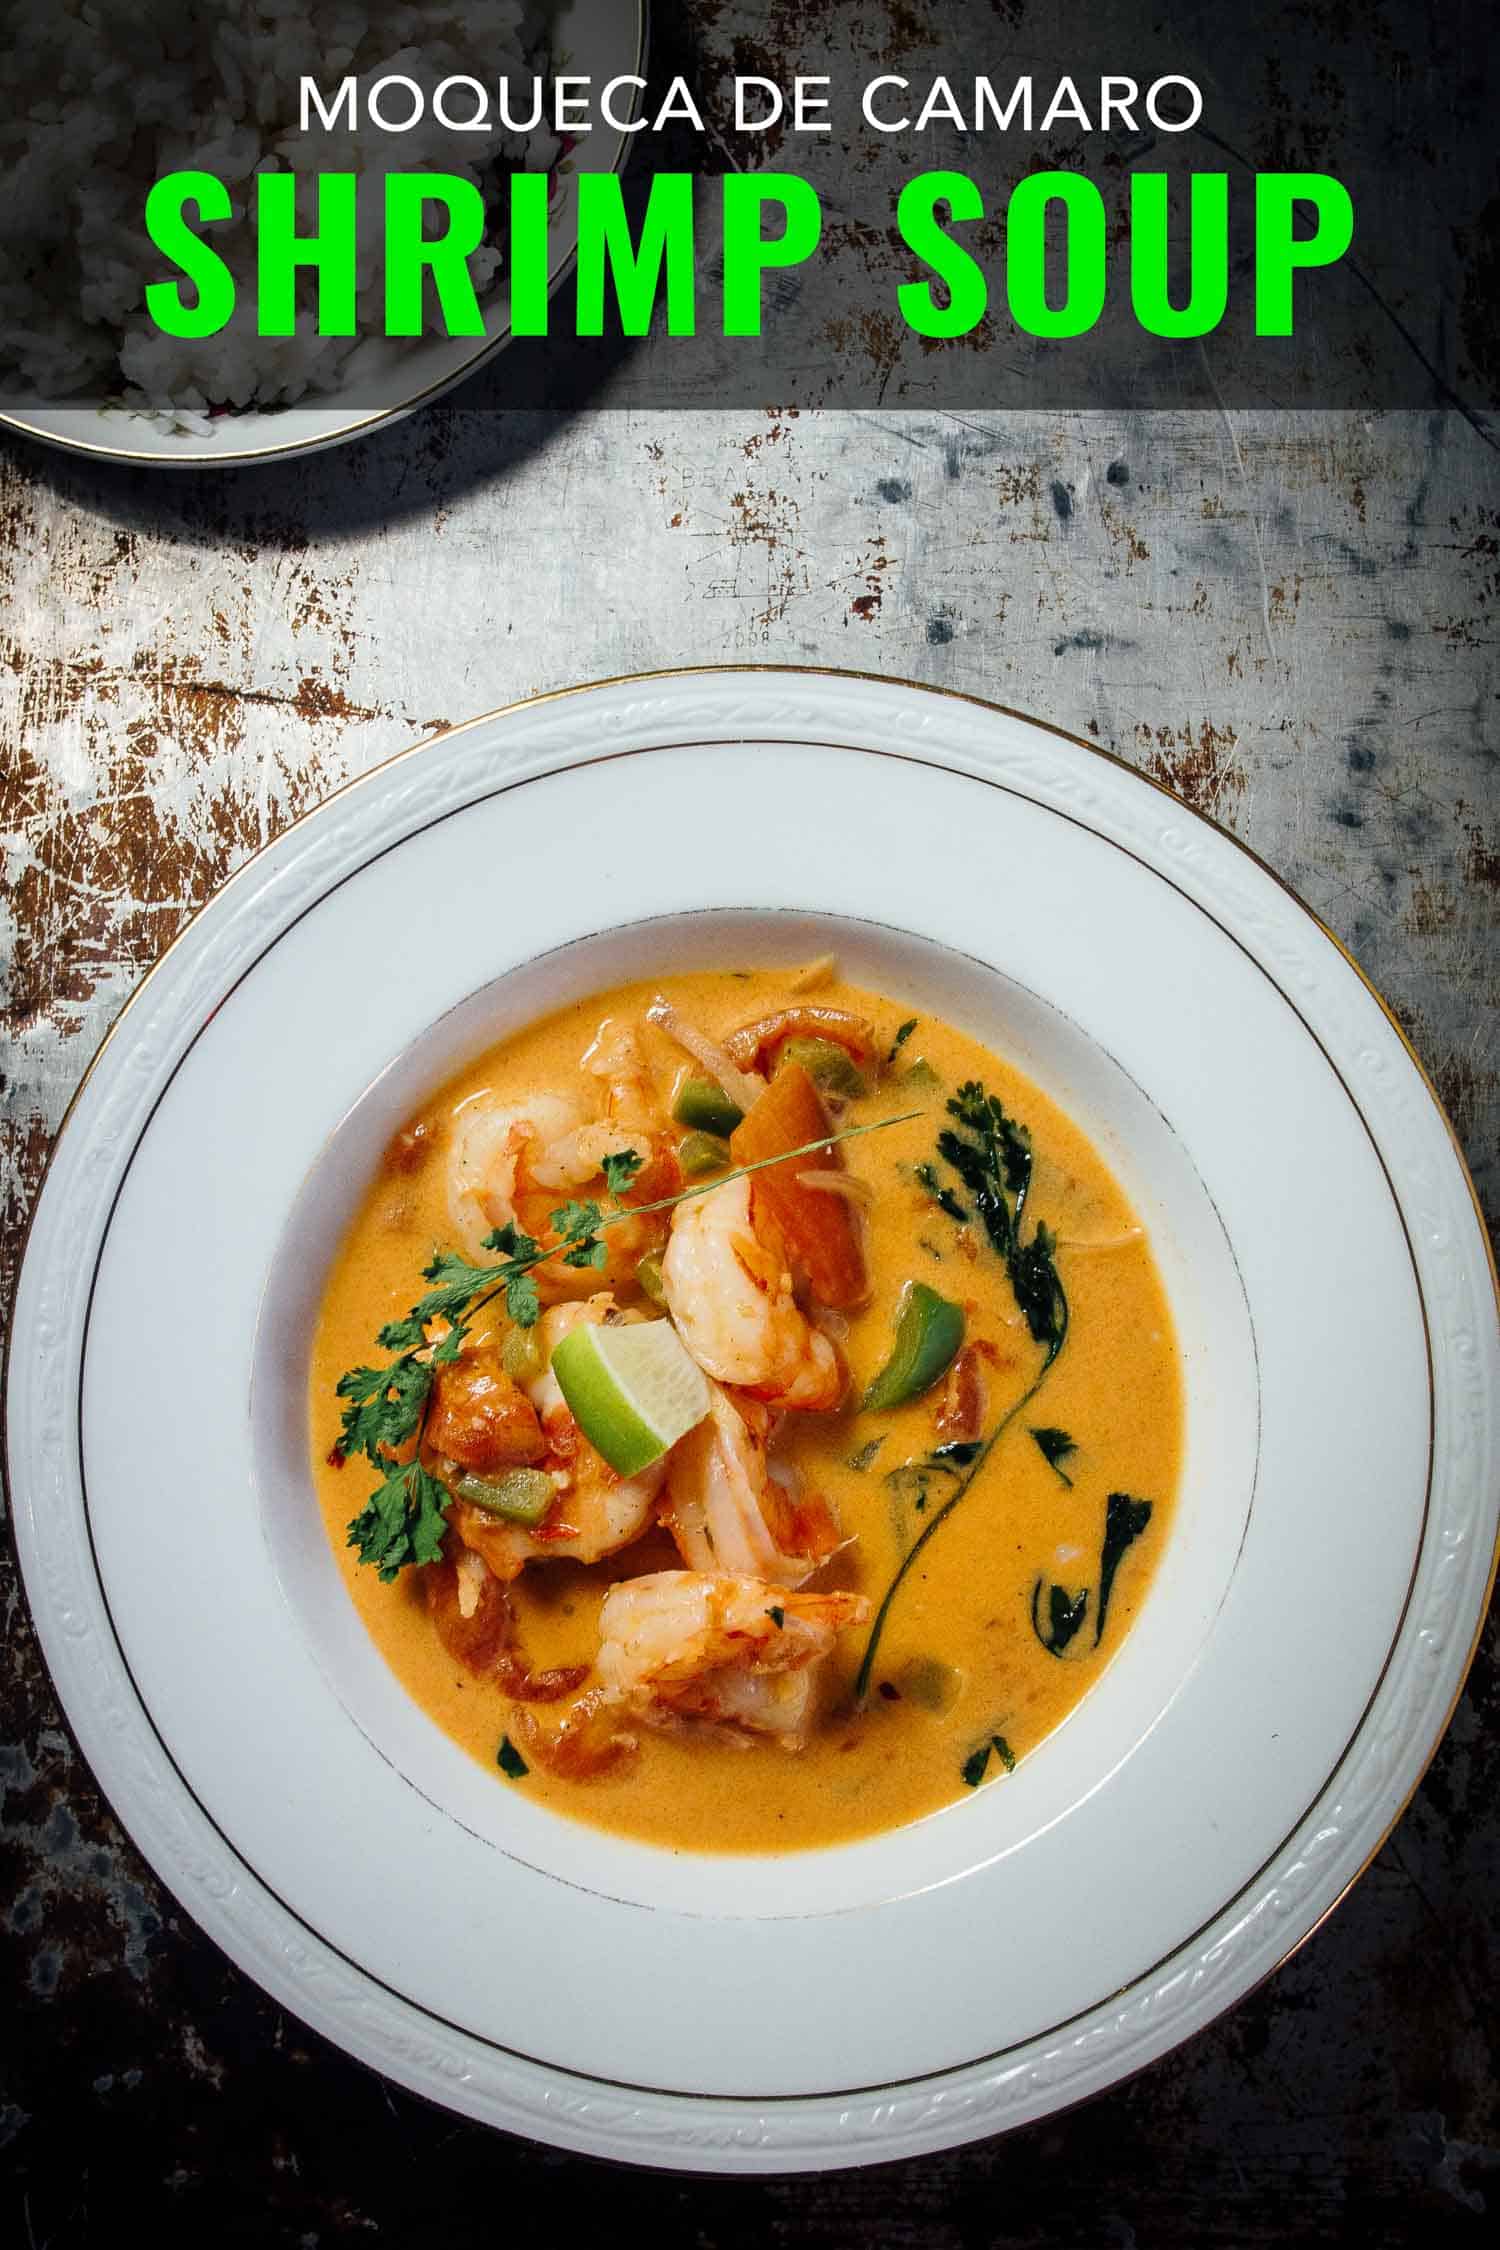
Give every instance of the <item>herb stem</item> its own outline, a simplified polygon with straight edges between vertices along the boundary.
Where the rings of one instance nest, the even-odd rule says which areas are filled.
[[[1003,1435],[1040,1391],[1067,1338],[1067,1313],[1065,1301],[1061,1324],[1032,1383],[997,1421],[950,1497],[929,1520],[900,1563],[876,1613],[854,1685],[853,1698],[857,1708],[866,1701],[878,1647],[893,1603],[916,1559],[973,1486]]]
[[[706,1194],[760,1170],[779,1165],[857,1137],[918,1120],[925,1114],[921,1111],[912,1111],[843,1129],[781,1153],[756,1160],[721,1174],[713,1180],[651,1203],[630,1206],[604,1216],[599,1223],[601,1229],[623,1218],[655,1213]]]
[[[1048,1370],[1045,1365],[1026,1392],[1016,1401],[982,1443],[979,1452],[949,1498],[929,1520],[897,1568],[876,1613],[854,1684],[853,1697],[856,1707],[862,1706],[867,1698],[877,1651],[890,1611],[900,1589],[917,1558],[971,1488],[1007,1427],[1036,1394]]]

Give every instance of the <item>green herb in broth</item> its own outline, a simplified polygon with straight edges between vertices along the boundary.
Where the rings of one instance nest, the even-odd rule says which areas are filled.
[[[1128,1548],[1147,1528],[1153,1511],[1151,1502],[1134,1498],[1121,1492],[1110,1492],[1106,1505],[1106,1525],[1102,1547],[1099,1592],[1096,1616],[1095,1645],[1102,1639],[1110,1597],[1118,1568]]]
[[[1065,1486],[1072,1488],[1073,1480],[1060,1465],[1078,1450],[1077,1443],[1066,1431],[1055,1427],[1032,1427],[1030,1433],[1043,1457]]]
[[[1004,1735],[994,1734],[964,1761],[960,1771],[961,1781],[969,1788],[977,1788],[984,1778],[993,1754],[1007,1774],[1015,1770],[1017,1760]]]
[[[916,1177],[940,1208],[960,1225],[967,1225],[970,1214],[949,1188],[940,1181],[933,1165],[928,1162],[916,1166]]]
[[[1056,1240],[1040,1222],[1028,1242],[1021,1237],[1022,1218],[1034,1171],[1030,1137],[1025,1128],[1008,1117],[997,1097],[989,1095],[981,1083],[971,1081],[945,1106],[960,1130],[948,1129],[939,1134],[938,1153],[969,1190],[991,1245],[1005,1261],[1013,1291],[1035,1341],[1047,1346],[1049,1365],[1066,1336],[1067,1303],[1054,1263]]]
[[[1097,1602],[1095,1608],[1093,1646],[1097,1649],[1104,1635],[1111,1595],[1120,1564],[1132,1543],[1144,1533],[1153,1515],[1153,1503],[1115,1491],[1107,1497]],[[1086,1587],[1074,1596],[1055,1583],[1047,1589],[1047,1630],[1040,1621],[1043,1581],[1039,1576],[1032,1591],[1031,1624],[1039,1643],[1053,1656],[1061,1656],[1081,1629],[1088,1609],[1089,1591]]]
[[[1088,1606],[1089,1590],[1086,1586],[1076,1596],[1054,1583],[1048,1589],[1047,1630],[1043,1630],[1038,1614],[1043,1582],[1039,1576],[1033,1588],[1031,1604],[1032,1629],[1041,1646],[1051,1655],[1061,1658],[1084,1624]]]

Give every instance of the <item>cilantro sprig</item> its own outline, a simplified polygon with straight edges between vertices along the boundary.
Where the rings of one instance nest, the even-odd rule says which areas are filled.
[[[420,1454],[437,1369],[458,1359],[480,1313],[502,1297],[507,1316],[522,1329],[536,1325],[542,1308],[533,1272],[553,1258],[576,1270],[603,1270],[608,1254],[603,1233],[625,1220],[664,1211],[742,1176],[815,1153],[842,1141],[913,1120],[920,1111],[843,1129],[773,1157],[763,1158],[653,1203],[626,1205],[621,1201],[645,1163],[633,1148],[606,1155],[602,1168],[612,1210],[591,1199],[568,1201],[549,1214],[549,1240],[542,1243],[510,1222],[486,1236],[484,1247],[498,1254],[497,1263],[479,1264],[452,1250],[439,1250],[422,1274],[431,1287],[405,1316],[382,1327],[376,1342],[392,1356],[384,1365],[355,1367],[340,1377],[335,1394],[345,1402],[338,1450],[346,1459],[361,1454],[380,1472],[381,1482],[348,1527],[348,1544],[389,1583],[405,1568],[440,1560],[449,1492],[421,1463]]]
[[[1039,1221],[1028,1241],[1022,1237],[1022,1218],[1033,1175],[1033,1156],[1029,1131],[1008,1116],[997,1096],[989,1095],[981,1082],[965,1082],[945,1107],[956,1124],[938,1134],[937,1152],[967,1190],[992,1247],[1005,1262],[1013,1293],[1034,1340],[1047,1348],[1049,1365],[1065,1341],[1068,1315],[1067,1299],[1055,1266],[1056,1237]],[[920,1177],[949,1216],[958,1216],[963,1207],[951,1190],[944,1190],[929,1166]]]

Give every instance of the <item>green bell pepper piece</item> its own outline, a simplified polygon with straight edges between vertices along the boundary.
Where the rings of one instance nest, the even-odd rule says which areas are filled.
[[[886,1411],[915,1398],[932,1386],[947,1369],[964,1341],[965,1317],[962,1307],[942,1297],[923,1281],[909,1282],[901,1299],[891,1357],[870,1384],[861,1403],[864,1411]]]
[[[680,1084],[672,1105],[672,1115],[675,1121],[691,1129],[726,1139],[743,1119],[744,1111],[717,1083],[706,1077],[688,1077]]]
[[[453,1488],[456,1495],[491,1514],[522,1525],[536,1525],[546,1514],[556,1496],[556,1489],[550,1476],[540,1470],[522,1467],[510,1470],[492,1479],[467,1472],[455,1481]]]
[[[850,1054],[835,1041],[817,1037],[799,1037],[786,1040],[779,1052],[778,1067],[786,1063],[800,1063],[822,1092],[840,1099],[853,1100],[862,1098],[869,1091],[866,1078]]]
[[[684,1174],[691,1178],[699,1178],[727,1167],[731,1160],[730,1144],[724,1139],[703,1131],[694,1131],[683,1138],[678,1147],[678,1157]]]

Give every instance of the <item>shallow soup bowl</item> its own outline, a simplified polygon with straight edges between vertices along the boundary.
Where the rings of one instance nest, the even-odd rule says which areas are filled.
[[[217,1940],[287,2004],[376,2067],[469,2113],[560,2144],[655,2163],[772,2170],[883,2159],[996,2130],[1108,2085],[1206,2022],[1286,1956],[1372,1856],[1432,1752],[1462,1678],[1494,1561],[1494,1278],[1446,1122],[1376,998],[1310,916],[1248,854],[1127,770],[1026,720],[910,687],[828,676],[741,672],[611,684],[497,714],[392,763],[314,814],[231,883],[133,1001],[64,1132],[25,1265],[10,1376],[10,1468],[29,1593],[71,1718],[137,1840]],[[346,1597],[312,1492],[305,1389],[312,1326],[330,1262],[390,1135],[432,1087],[505,1034],[606,986],[692,967],[794,964],[831,950],[853,980],[954,1023],[1015,1064],[1087,1131],[1147,1227],[1181,1344],[1186,1444],[1176,1515],[1138,1619],[1094,1687],[1014,1773],[909,1826],[831,1849],[750,1857],[656,1849],[553,1814],[455,1748],[389,1673]],[[46,1332],[50,1382],[27,1349]]]

